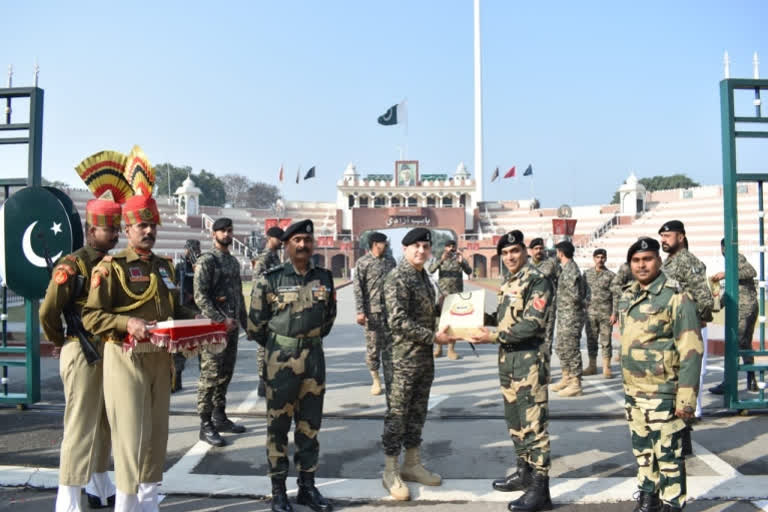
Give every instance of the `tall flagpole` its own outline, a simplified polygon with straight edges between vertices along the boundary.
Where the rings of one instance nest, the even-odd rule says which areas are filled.
[[[477,207],[479,202],[484,200],[483,193],[484,180],[483,167],[482,110],[482,90],[481,67],[480,23],[480,0],[474,0],[474,147],[474,170],[476,185],[476,193],[474,197],[474,206]]]

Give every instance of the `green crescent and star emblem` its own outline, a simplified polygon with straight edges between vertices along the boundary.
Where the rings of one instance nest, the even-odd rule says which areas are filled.
[[[9,288],[18,294],[29,299],[43,298],[51,276],[46,263],[46,256],[53,262],[74,250],[73,242],[77,237],[73,237],[73,217],[67,207],[58,199],[57,195],[42,187],[26,187],[12,195],[0,209],[0,275]],[[82,229],[79,223],[74,228],[76,233]]]

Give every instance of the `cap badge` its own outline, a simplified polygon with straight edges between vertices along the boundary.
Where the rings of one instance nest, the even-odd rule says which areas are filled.
[[[648,245],[646,241],[644,239],[640,244],[640,248],[644,250],[647,249],[648,249]]]

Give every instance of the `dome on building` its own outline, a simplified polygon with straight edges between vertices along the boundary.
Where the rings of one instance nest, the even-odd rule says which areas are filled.
[[[356,169],[356,167],[351,161],[347,166],[344,172],[344,176],[347,177],[354,177],[358,176]]]
[[[458,164],[454,177],[457,178],[462,178],[464,179],[469,178],[470,174],[467,170],[466,166],[463,161]]]
[[[201,190],[197,187],[196,187],[194,182],[189,175],[177,189],[174,195],[197,195],[201,194]]]

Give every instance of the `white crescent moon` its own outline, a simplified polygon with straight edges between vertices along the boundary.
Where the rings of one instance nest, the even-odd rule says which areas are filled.
[[[23,245],[23,252],[28,261],[34,265],[43,268],[47,267],[45,259],[37,255],[32,248],[31,243],[31,236],[34,228],[38,221],[35,221],[27,227],[24,233],[22,247]],[[51,257],[52,261],[55,261],[61,257],[63,251],[61,251],[56,255]]]

